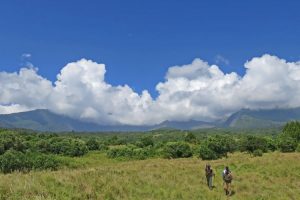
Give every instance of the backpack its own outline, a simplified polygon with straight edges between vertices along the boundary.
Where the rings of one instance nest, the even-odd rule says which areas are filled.
[[[205,170],[206,172],[206,176],[212,176],[213,174],[213,170],[211,169],[207,169]]]
[[[233,177],[232,177],[231,173],[227,173],[229,174],[224,174],[224,178],[223,176],[224,181],[228,182],[232,181]]]

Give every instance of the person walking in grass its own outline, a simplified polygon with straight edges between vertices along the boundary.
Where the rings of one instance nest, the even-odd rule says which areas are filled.
[[[212,189],[213,187],[213,176],[215,176],[215,175],[210,165],[208,163],[205,168],[205,173],[208,187],[210,188],[208,189]]]
[[[231,195],[231,183],[233,178],[228,166],[226,166],[222,174],[222,176],[224,183],[224,190],[226,195]]]

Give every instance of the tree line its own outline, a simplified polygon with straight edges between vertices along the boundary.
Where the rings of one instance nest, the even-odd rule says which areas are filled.
[[[14,171],[19,171],[42,170],[47,169],[54,170],[65,164],[63,157],[75,157],[82,156],[91,151],[103,151],[110,159],[143,159],[160,157],[168,159],[193,157],[198,157],[204,160],[211,160],[226,157],[230,153],[239,151],[248,153],[254,156],[262,156],[263,153],[275,151],[288,152],[300,151],[300,122],[293,121],[286,124],[280,134],[233,134],[221,132],[215,134],[193,131],[163,130],[159,130],[141,133],[102,133],[94,134],[84,133],[78,134],[68,133],[62,134],[31,132],[23,130],[12,130],[4,129],[0,130],[0,171],[7,173]]]

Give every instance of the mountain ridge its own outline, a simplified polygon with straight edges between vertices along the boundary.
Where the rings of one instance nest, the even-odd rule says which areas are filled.
[[[45,109],[40,109],[24,112],[8,114],[0,114],[0,127],[7,128],[19,128],[30,129],[40,131],[63,132],[73,131],[80,132],[93,132],[116,131],[145,131],[168,128],[184,130],[192,130],[204,128],[234,128],[241,129],[270,128],[283,126],[287,121],[296,120],[300,120],[300,108],[290,108],[282,109],[276,108],[278,109],[260,109],[254,110],[246,109],[242,109],[234,113],[222,122],[218,121],[212,122],[207,122],[194,120],[184,121],[171,121],[167,120],[155,125],[100,125],[95,123],[83,121],[69,117],[65,115],[57,114]]]

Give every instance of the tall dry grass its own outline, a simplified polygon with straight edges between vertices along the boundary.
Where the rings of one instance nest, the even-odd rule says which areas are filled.
[[[214,182],[215,187],[212,191],[207,188],[204,175],[204,167],[207,162],[196,158],[168,160],[162,159],[155,159],[139,161],[120,161],[108,160],[102,153],[93,153],[81,158],[71,159],[72,169],[63,169],[56,171],[48,171],[32,172],[25,174],[21,173],[5,174],[0,174],[0,199],[50,199],[64,200],[75,199],[81,200],[86,199],[134,199],[138,200],[145,199],[211,199],[215,200],[220,199],[233,199],[240,200],[249,199],[296,200],[300,199],[300,153],[287,153],[285,154],[276,152],[265,154],[261,157],[252,157],[247,154],[235,153],[228,158],[209,162],[215,171],[216,175]],[[226,197],[223,190],[221,173],[225,165],[229,166],[233,172],[234,176],[233,186],[234,194],[230,198]]]

